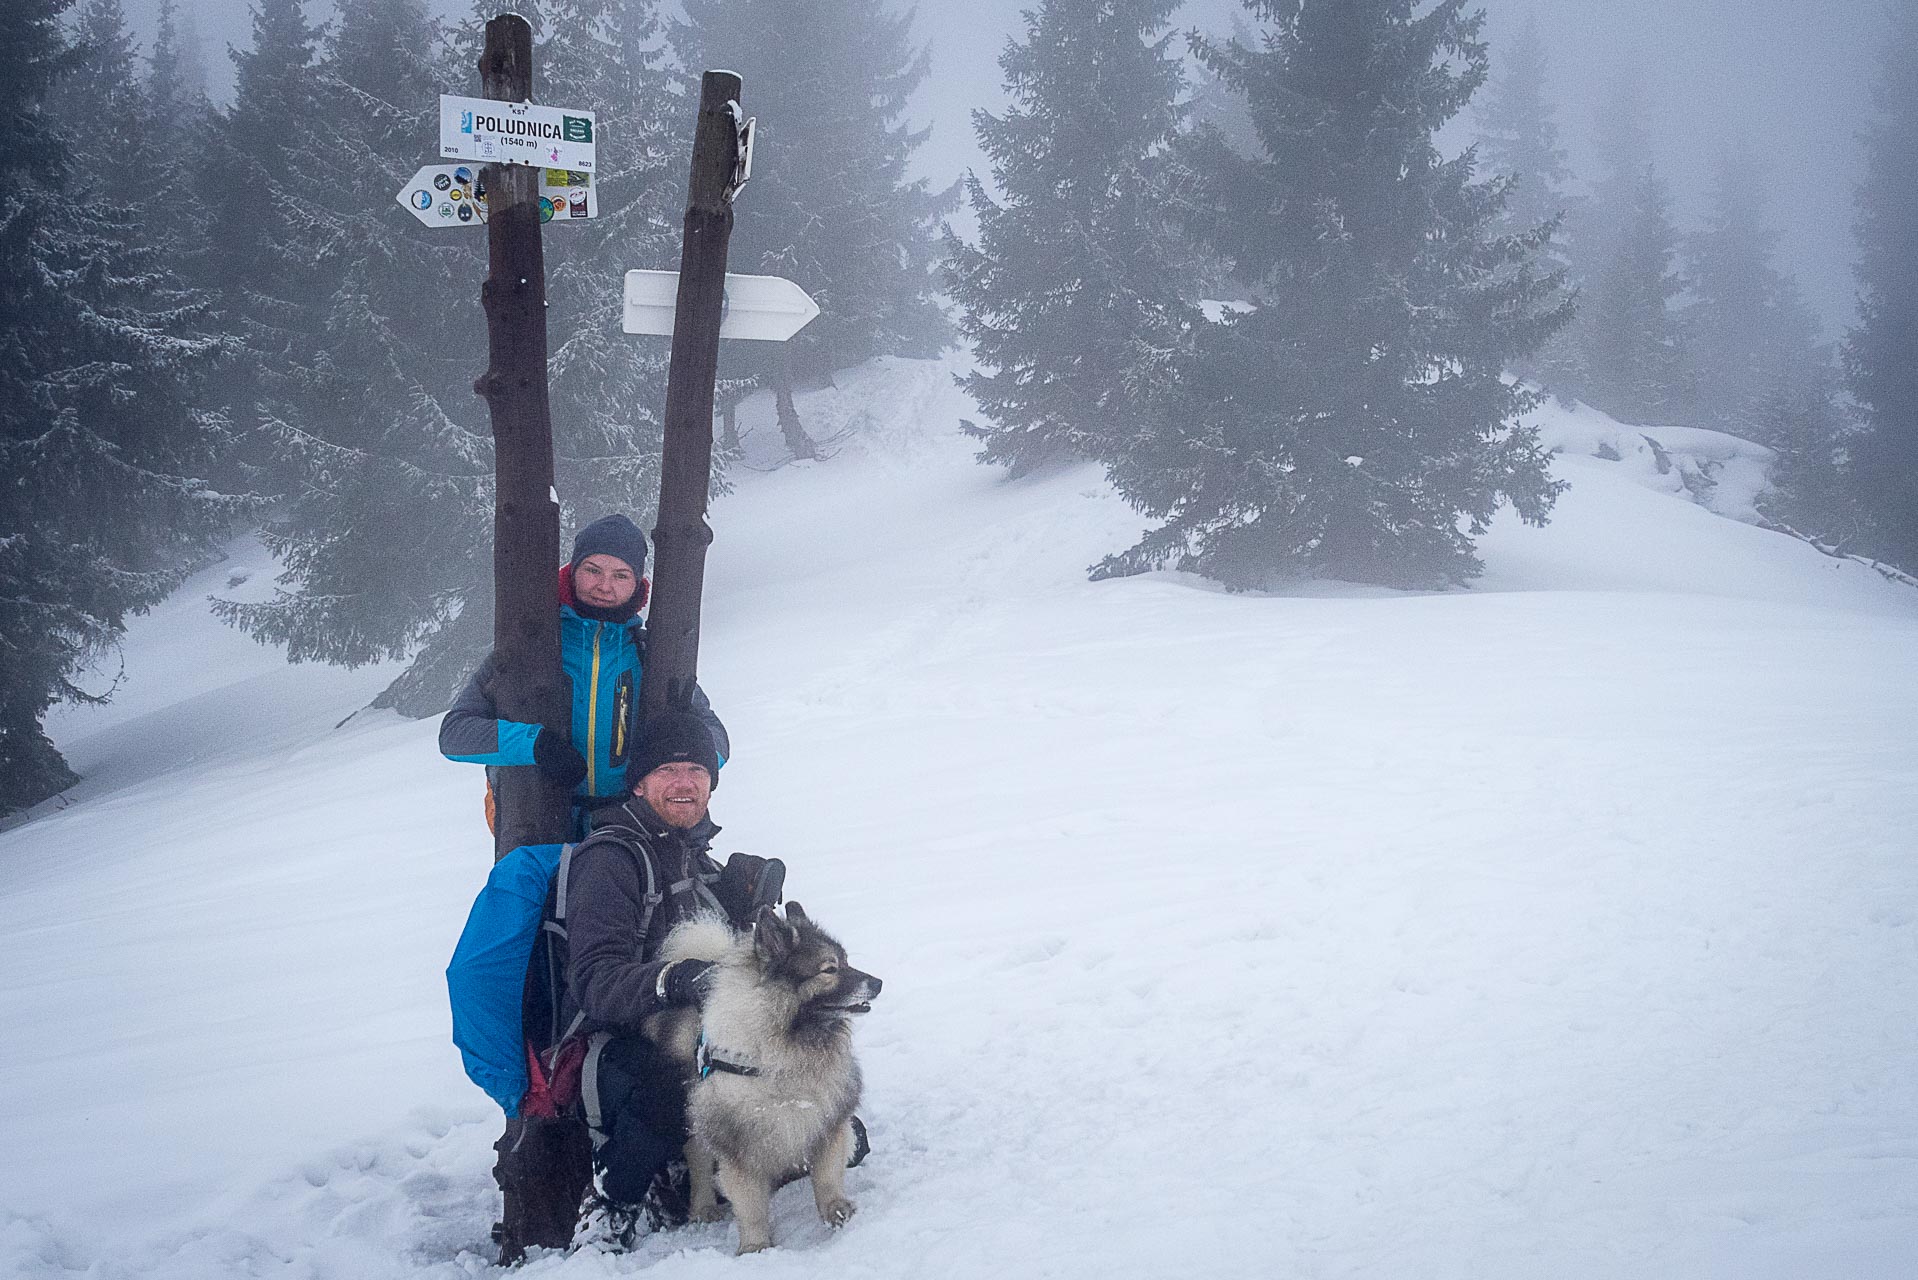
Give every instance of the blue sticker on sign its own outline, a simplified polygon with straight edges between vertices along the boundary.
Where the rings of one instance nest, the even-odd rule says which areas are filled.
[[[429,209],[433,206],[434,201],[431,193],[422,189],[413,193],[411,200],[413,207],[422,211]]]

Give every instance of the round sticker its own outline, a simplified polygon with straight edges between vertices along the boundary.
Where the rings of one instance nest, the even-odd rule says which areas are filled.
[[[434,203],[433,196],[427,191],[423,189],[413,192],[411,198],[411,203],[414,208],[424,211],[431,208]]]
[[[540,219],[542,223],[551,221],[554,215],[554,203],[550,198],[543,196],[539,198],[540,212]]]
[[[455,202],[459,202],[465,198],[465,193],[463,189],[455,189],[450,192],[450,199]]]
[[[449,203],[441,203],[438,208],[438,214],[443,218],[451,217],[453,214],[453,206]]]
[[[442,191],[446,191],[451,184],[451,180],[448,175],[442,173],[436,175],[433,179],[433,185],[436,190]]]
[[[467,166],[460,166],[454,171],[453,179],[463,185],[470,185],[473,181],[473,173]]]
[[[465,222],[470,222],[473,217],[473,211],[471,205],[463,204],[458,207],[458,216],[460,221]]]

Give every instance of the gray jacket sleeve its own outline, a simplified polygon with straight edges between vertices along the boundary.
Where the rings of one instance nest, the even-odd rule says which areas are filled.
[[[541,726],[499,719],[491,690],[497,669],[495,655],[490,652],[462,687],[442,721],[437,742],[443,755],[452,760],[494,766],[533,764],[532,746]]]
[[[665,1007],[655,991],[664,962],[641,960],[647,940],[641,929],[644,887],[641,872],[629,851],[608,843],[591,843],[574,852],[569,875],[567,922],[569,950],[567,980],[572,997],[593,1026],[621,1032],[637,1031],[645,1018]]]

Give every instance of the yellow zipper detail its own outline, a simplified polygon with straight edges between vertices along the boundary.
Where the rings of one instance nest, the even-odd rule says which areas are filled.
[[[588,768],[587,775],[588,795],[597,795],[596,778],[596,727],[597,691],[600,668],[600,637],[602,628],[596,623],[589,690],[588,729],[588,740],[584,747]]]

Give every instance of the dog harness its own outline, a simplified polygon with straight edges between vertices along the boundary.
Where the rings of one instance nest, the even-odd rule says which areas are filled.
[[[717,1056],[707,1040],[702,1029],[696,1048],[696,1062],[698,1078],[704,1079],[716,1071],[745,1076],[757,1076],[761,1074],[759,1068],[741,1062],[731,1061]]]

